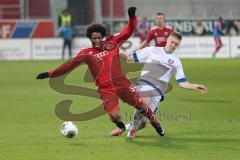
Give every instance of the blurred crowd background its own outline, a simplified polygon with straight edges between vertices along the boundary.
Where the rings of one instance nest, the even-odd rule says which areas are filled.
[[[58,29],[61,25],[59,22],[59,18],[64,10],[68,12],[71,16],[71,22],[73,29],[74,36],[77,37],[85,36],[85,31],[87,26],[92,23],[102,23],[106,25],[109,33],[115,33],[119,32],[127,21],[126,11],[129,6],[135,6],[138,8],[137,13],[139,20],[144,19],[148,22],[151,27],[155,25],[155,17],[157,12],[164,12],[166,15],[166,24],[172,27],[187,36],[198,36],[211,35],[214,25],[214,23],[220,15],[223,19],[223,32],[225,35],[236,36],[240,34],[240,0],[156,0],[0,0],[0,38],[20,38],[28,37],[32,38],[37,37],[54,37],[58,36]],[[6,24],[13,24],[9,27],[2,27]],[[12,31],[15,24],[17,26],[14,31]],[[35,32],[30,34],[30,30],[35,30]]]

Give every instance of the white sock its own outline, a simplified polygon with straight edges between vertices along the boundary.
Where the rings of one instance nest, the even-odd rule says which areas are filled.
[[[129,123],[125,125],[126,131],[129,131],[130,129],[131,123]]]

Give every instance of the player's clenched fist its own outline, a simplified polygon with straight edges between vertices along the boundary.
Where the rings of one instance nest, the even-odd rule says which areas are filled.
[[[129,7],[128,10],[128,14],[130,19],[133,19],[135,15],[136,9],[136,7]]]

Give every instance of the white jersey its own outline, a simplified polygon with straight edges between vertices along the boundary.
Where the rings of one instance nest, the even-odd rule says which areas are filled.
[[[164,47],[157,47],[151,46],[153,47],[147,47],[140,50],[136,51],[133,53],[133,57],[135,62],[141,62],[145,63],[141,73],[141,78],[140,76],[139,80],[143,80],[147,83],[156,87],[160,89],[163,94],[166,93],[167,88],[171,77],[175,77],[178,83],[186,82],[186,78],[184,74],[183,68],[180,59],[173,53],[166,53]]]

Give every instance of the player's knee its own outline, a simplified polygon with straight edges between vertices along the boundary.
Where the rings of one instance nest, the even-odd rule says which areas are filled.
[[[129,102],[129,104],[133,106],[137,109],[142,108],[144,105],[140,97],[136,97],[138,98],[132,98]]]

